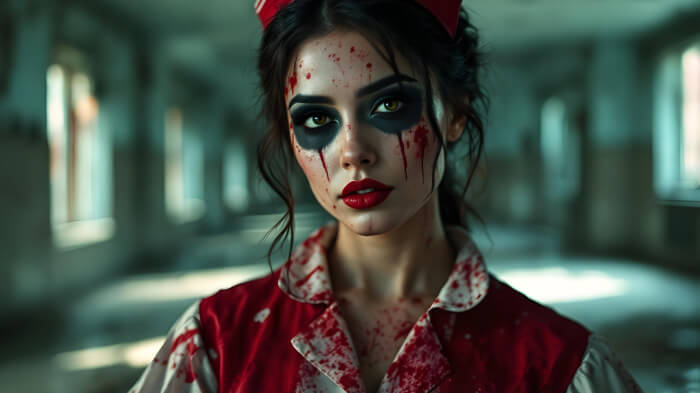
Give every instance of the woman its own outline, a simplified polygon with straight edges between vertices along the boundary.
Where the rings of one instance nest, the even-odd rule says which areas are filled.
[[[258,63],[269,127],[258,154],[263,175],[289,207],[273,246],[292,234],[293,200],[287,177],[288,162],[273,159],[276,155],[297,161],[320,205],[338,221],[318,230],[294,250],[286,264],[268,276],[224,290],[193,305],[174,326],[164,346],[132,390],[136,392],[627,392],[640,391],[604,343],[581,326],[532,301],[488,274],[481,256],[467,235],[464,196],[481,153],[483,129],[478,109],[485,100],[479,82],[480,63],[477,34],[460,7],[460,1],[397,0],[257,0],[256,9],[265,29]]]

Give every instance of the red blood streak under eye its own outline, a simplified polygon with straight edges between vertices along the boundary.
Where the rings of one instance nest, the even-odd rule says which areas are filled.
[[[319,153],[322,164],[327,177],[327,180],[330,182],[329,174],[328,171],[324,156],[321,149],[320,151],[319,149]]]
[[[407,162],[405,150],[404,145],[401,134],[397,134],[398,137],[404,165],[405,178],[407,181]]]
[[[425,126],[419,125],[415,130],[414,137],[414,141],[418,148],[416,155],[416,158],[421,158],[421,173],[424,181],[424,156],[425,150],[428,144],[428,137],[429,131]]]

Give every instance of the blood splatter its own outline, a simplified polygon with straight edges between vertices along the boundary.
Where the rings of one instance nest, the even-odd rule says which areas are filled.
[[[184,374],[186,383],[192,383],[197,377],[192,364],[192,357],[199,348],[194,342],[194,336],[198,333],[198,329],[191,329],[186,331],[175,339],[170,350],[170,354],[172,355],[180,345],[186,343],[185,349],[188,356],[183,371],[182,367],[178,369],[177,374],[178,376]],[[176,366],[174,362],[172,366],[173,368]],[[185,354],[179,355],[184,356]]]
[[[395,341],[400,339],[408,335],[411,329],[412,329],[412,325],[409,323],[410,324],[405,324],[405,326],[400,330],[399,330],[394,338]]]
[[[322,150],[319,150],[319,155],[325,172],[327,177],[327,179],[330,183],[330,179],[327,167],[324,156]]]
[[[424,159],[425,151],[428,145],[428,140],[429,130],[425,127],[423,125],[419,125],[415,130],[413,142],[418,146],[416,157],[421,159],[421,172],[423,179],[423,183],[425,179],[424,172]]]
[[[367,69],[372,69],[372,63],[367,63],[366,66]]]
[[[404,167],[405,177],[406,181],[408,179],[407,172],[407,162],[405,150],[404,145],[401,134],[398,134],[397,137],[398,137],[402,155]]]
[[[306,75],[306,79],[308,80],[311,79],[311,73],[307,73]]]
[[[187,330],[187,331],[180,335],[174,340],[170,350],[170,354],[171,354],[175,351],[178,346],[190,339],[199,332],[198,331],[197,329],[190,329],[192,330]]]
[[[310,280],[313,275],[314,274],[319,271],[323,271],[324,270],[323,266],[319,265],[320,266],[317,266],[303,278],[295,283],[295,287],[300,287]]]
[[[298,82],[298,80],[296,70],[293,75],[289,77],[288,81],[289,83],[290,89],[292,94],[294,94],[294,90]]]
[[[350,53],[354,53],[355,52],[355,48],[353,45],[350,49]]]

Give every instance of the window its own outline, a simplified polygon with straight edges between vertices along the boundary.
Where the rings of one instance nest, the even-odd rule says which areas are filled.
[[[166,209],[170,217],[177,223],[182,223],[202,218],[205,209],[204,194],[204,160],[203,147],[198,133],[188,127],[179,108],[173,107],[167,111],[165,118],[165,183]]]
[[[580,183],[580,142],[577,134],[569,126],[567,109],[564,101],[559,97],[553,96],[544,102],[541,112],[541,121],[540,146],[542,157],[546,191],[549,197],[554,200],[566,200],[578,194]]]
[[[63,249],[75,247],[109,239],[114,231],[114,222],[111,216],[112,212],[111,185],[112,178],[111,157],[111,140],[99,123],[99,102],[94,95],[93,80],[87,69],[83,55],[73,49],[64,47],[57,50],[57,61],[47,69],[47,133],[50,155],[51,219],[55,245]]]
[[[249,200],[248,175],[248,163],[243,144],[237,140],[232,140],[226,146],[224,154],[224,168],[223,172],[224,176],[223,182],[224,196],[225,203],[234,211],[241,211],[247,208]]]
[[[661,199],[695,204],[700,203],[700,43],[696,43],[677,51],[672,51],[664,56],[657,67],[655,82],[654,161],[654,179],[655,191]]]
[[[700,188],[700,43],[696,46],[692,47],[685,52],[682,57],[683,93],[683,130],[682,143],[683,147],[682,156],[682,167],[680,180],[683,187],[696,190]]]

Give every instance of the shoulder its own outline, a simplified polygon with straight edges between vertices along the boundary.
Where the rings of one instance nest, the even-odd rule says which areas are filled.
[[[255,310],[279,300],[282,294],[277,285],[280,272],[279,269],[265,276],[242,283],[226,289],[220,290],[214,294],[201,300],[198,311],[204,321],[212,318],[223,319],[234,318],[244,312]]]
[[[554,310],[531,299],[491,275],[488,293],[481,307],[480,313],[490,315],[490,319],[499,324],[506,324],[514,326],[514,331],[525,336],[532,335],[547,335],[571,343],[576,343],[581,349],[585,348],[590,332],[581,324],[558,313]]]
[[[175,323],[170,330],[164,342],[151,363],[149,363],[141,376],[130,391],[132,393],[153,393],[160,392],[167,387],[169,392],[180,393],[211,393],[217,391],[217,380],[214,373],[211,361],[217,358],[216,352],[206,346],[200,327],[198,307],[200,302],[196,302],[187,309]]]
[[[490,275],[488,292],[483,301],[469,311],[460,314],[452,342],[455,356],[473,358],[467,363],[483,365],[486,374],[493,373],[501,373],[503,385],[497,388],[508,392],[507,386],[525,384],[539,391],[562,392],[567,388],[583,359],[588,343],[590,332],[579,323],[559,314],[552,309],[536,302]],[[504,375],[502,370],[508,370]]]
[[[567,393],[592,393],[604,391],[614,393],[642,393],[641,389],[611,349],[607,342],[600,336],[592,334],[589,339],[587,348],[580,366],[573,378]]]

